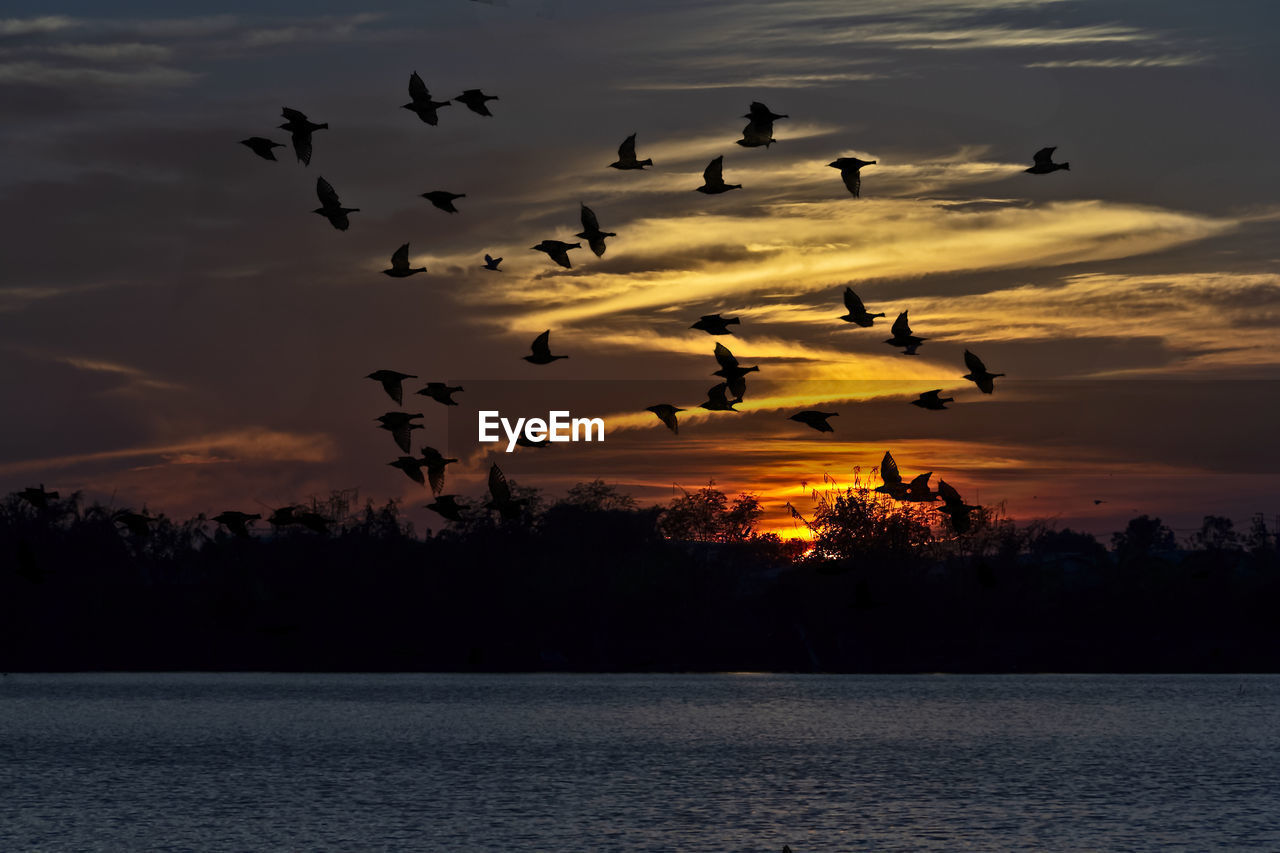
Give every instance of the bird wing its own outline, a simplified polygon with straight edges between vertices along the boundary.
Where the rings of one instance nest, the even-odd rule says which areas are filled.
[[[394,269],[401,270],[409,268],[409,244],[405,243],[391,255],[391,264]]]
[[[920,399],[926,401],[940,403],[940,395],[941,389],[933,390],[920,394]]]
[[[724,183],[722,175],[723,167],[723,155],[721,155],[711,161],[708,166],[704,169],[703,177],[704,181],[707,185],[716,186]]]
[[[568,256],[566,247],[561,246],[547,249],[547,254],[558,264],[567,268],[571,268],[571,264]]]
[[[397,445],[406,453],[411,453],[410,439],[411,427],[408,421],[393,425],[390,430]]]
[[[855,315],[865,313],[865,308],[863,303],[850,287],[846,287],[843,296],[845,306],[848,312]]]
[[[771,121],[772,112],[767,106],[760,102],[751,102],[749,109],[749,114],[754,121]]]
[[[727,383],[721,382],[707,391],[708,402],[713,402],[722,405],[729,405],[726,397]]]
[[[911,330],[908,321],[908,312],[903,310],[899,315],[890,329],[894,337],[904,337],[911,335]]]
[[[409,81],[408,88],[411,99],[415,103],[421,101],[430,101],[430,94],[428,89],[424,82],[416,71],[411,74]]]
[[[309,130],[303,129],[301,130],[296,130],[291,133],[291,140],[297,159],[305,165],[309,165],[310,160],[312,156],[312,135]]]
[[[286,118],[289,122],[297,122],[304,123],[308,121],[307,116],[303,113],[294,109],[284,107],[282,110],[282,117]]]
[[[736,398],[734,402],[741,402],[744,396],[747,387],[746,382],[745,375],[740,375],[726,380],[729,392]]]
[[[625,139],[618,148],[618,156],[621,161],[627,161],[636,159],[635,146],[635,142],[636,134],[632,134]]]
[[[332,185],[322,177],[318,177],[316,188],[317,194],[322,206],[326,208],[335,207],[341,207],[340,199]]]
[[[887,484],[899,484],[902,482],[900,473],[895,461],[889,452],[886,452],[882,460],[880,467],[880,473],[883,481]]]
[[[383,388],[386,392],[398,405],[402,405],[402,388],[401,379],[390,377],[380,379]]]
[[[1046,165],[1051,163],[1053,153],[1056,149],[1056,146],[1039,149],[1034,155],[1033,159],[1036,164],[1042,164]]]
[[[505,504],[511,502],[511,493],[509,484],[505,476],[495,463],[491,465],[488,480],[489,491],[495,504]]]
[[[841,177],[846,187],[853,197],[857,198],[860,197],[860,170],[857,168],[841,168],[840,173]]]
[[[581,207],[581,220],[584,232],[599,232],[598,219],[591,209],[583,204]]]
[[[972,374],[978,375],[987,373],[985,366],[979,357],[978,357],[971,352],[966,350],[964,354],[965,365]]]
[[[714,352],[715,357],[721,368],[727,371],[733,370],[739,366],[739,362],[733,355],[730,350],[721,343],[717,343]]]
[[[546,330],[535,338],[531,345],[532,352],[536,356],[545,358],[550,356],[549,343],[549,336],[550,330]]]
[[[963,506],[963,500],[956,489],[944,481],[940,479],[937,490],[939,496],[948,507],[955,505]]]
[[[656,412],[662,423],[675,433],[678,433],[678,423],[675,411],[669,408],[663,408],[660,412]]]
[[[438,463],[429,463],[427,466],[429,485],[433,493],[438,494],[442,491],[444,485],[446,464],[442,460]]]
[[[932,472],[925,472],[912,479],[907,488],[913,492],[921,491],[926,493],[930,491],[928,483]]]

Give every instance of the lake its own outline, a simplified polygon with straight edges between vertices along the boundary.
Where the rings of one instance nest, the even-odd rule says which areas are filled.
[[[1280,850],[1280,676],[1013,675],[1009,676],[226,674],[9,674],[0,681],[0,850],[259,850],[604,851],[769,851],[954,850]]]

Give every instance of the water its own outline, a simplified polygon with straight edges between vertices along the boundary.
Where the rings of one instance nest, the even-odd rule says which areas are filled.
[[[0,679],[0,850],[264,850],[599,851],[768,851],[941,850],[1280,850],[1280,676],[1021,676],[549,675],[13,674]]]

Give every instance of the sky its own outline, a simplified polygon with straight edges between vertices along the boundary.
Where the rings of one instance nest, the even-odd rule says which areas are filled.
[[[1279,514],[1280,222],[1275,4],[1045,0],[737,0],[624,4],[556,0],[443,0],[380,4],[358,13],[339,3],[61,3],[8,2],[0,20],[0,270],[0,386],[9,416],[0,423],[0,491],[36,485],[181,518],[233,509],[255,512],[348,488],[376,501],[398,498],[420,529],[441,527],[424,489],[386,465],[401,453],[372,419],[397,407],[366,374],[382,368],[408,373],[405,410],[426,415],[414,439],[457,456],[446,491],[479,498],[490,463],[553,496],[598,477],[650,504],[708,483],[761,498],[767,529],[796,533],[784,503],[811,509],[813,487],[867,476],[889,450],[906,476],[932,470],[973,503],[1003,503],[1007,514],[1105,534],[1144,512],[1188,533],[1206,515]],[[606,420],[606,442],[504,452],[474,440],[479,409],[515,418],[561,410]],[[717,340],[758,370],[737,413],[703,411]],[[287,105],[330,127],[316,133],[309,167],[284,148],[268,163],[237,142],[252,135],[289,143],[279,111]],[[403,108],[414,70],[440,101],[473,87],[498,96],[487,118],[452,103],[432,128]],[[576,240],[582,203],[615,235],[602,258],[574,249],[568,270],[529,248],[542,239]],[[782,114],[769,147],[736,146],[752,100]],[[320,175],[358,212],[343,233],[312,213]],[[839,321],[846,285],[885,318],[866,330]],[[914,358],[882,343],[902,310],[925,343]],[[827,164],[842,155],[871,160],[855,200]],[[1003,376],[989,397],[963,378],[966,348]],[[429,380],[464,386],[454,410],[411,393]],[[703,167],[722,154],[731,193],[698,194]],[[610,170],[619,143],[633,132],[647,171]],[[712,312],[742,318],[732,336],[712,337],[688,325]],[[544,328],[563,360],[539,367],[521,359]],[[396,280],[380,274],[404,242],[423,274]],[[840,413],[822,435],[786,418],[804,408]],[[1048,145],[1070,170],[1029,176],[1032,153]],[[933,387],[956,399],[947,412],[922,411],[907,402]],[[643,409],[661,402],[685,407],[678,436]],[[419,197],[432,189],[467,194],[448,215]],[[504,257],[501,273],[480,269],[484,253]]]

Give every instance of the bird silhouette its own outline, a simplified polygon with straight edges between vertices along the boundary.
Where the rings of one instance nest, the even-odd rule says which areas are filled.
[[[843,294],[843,299],[847,312],[838,319],[853,323],[864,328],[873,327],[875,318],[885,318],[885,313],[871,314],[867,312],[861,300],[850,287],[846,287]]]
[[[411,456],[401,456],[394,461],[386,464],[397,468],[404,472],[410,479],[421,485],[426,485],[426,481],[421,469],[422,465],[420,460]]]
[[[737,401],[728,401],[727,396],[728,384],[723,382],[707,390],[707,401],[701,404],[700,407],[711,411],[739,411],[732,407]]]
[[[954,401],[954,398],[940,398],[941,389],[936,389],[927,392],[921,393],[917,399],[909,402],[912,404],[923,409],[934,410],[946,410],[945,403]]]
[[[882,479],[882,485],[874,489],[874,491],[885,494],[897,500],[905,499],[908,487],[903,481],[899,469],[890,452],[886,452],[879,467],[880,475]]]
[[[839,169],[841,177],[846,187],[854,198],[860,198],[860,171],[863,166],[876,164],[878,161],[864,161],[854,157],[840,157],[828,164],[828,166]]]
[[[752,102],[749,107],[749,112],[741,117],[747,118],[757,122],[772,122],[784,118],[788,118],[787,114],[778,114],[771,111],[766,105],[761,102]]]
[[[966,504],[956,489],[940,478],[936,495],[943,500],[943,507],[939,510],[949,517],[953,528],[958,534],[963,534],[969,531],[972,525],[971,512],[981,507]]]
[[[929,482],[932,472],[927,472],[914,477],[907,486],[905,496],[900,499],[910,502],[932,502],[937,498],[937,494],[929,489]]]
[[[723,318],[720,314],[702,315],[690,328],[704,331],[711,335],[725,335],[732,334],[727,325],[740,325],[740,318]]]
[[[256,154],[266,160],[277,161],[272,149],[276,147],[286,147],[281,143],[275,142],[266,138],[254,136],[240,141],[240,143],[248,147]]]
[[[612,232],[603,232],[599,227],[597,218],[593,211],[582,203],[580,214],[583,230],[575,235],[587,241],[590,249],[598,257],[602,256],[606,249],[605,238],[617,235]]]
[[[322,206],[314,210],[314,212],[327,218],[336,230],[346,231],[349,226],[348,214],[352,212],[358,212],[359,208],[342,208],[339,197],[331,184],[321,176],[317,180],[317,194]]]
[[[776,141],[773,137],[773,121],[760,121],[752,120],[743,129],[741,138],[735,142],[741,147],[768,147]]]
[[[445,405],[455,406],[459,404],[452,399],[452,394],[464,390],[462,386],[449,386],[441,382],[429,382],[426,386],[415,393],[426,396]]]
[[[723,179],[723,154],[712,160],[703,172],[704,185],[695,189],[705,194],[719,194],[734,189],[741,188],[742,184],[726,184]]]
[[[672,432],[678,434],[678,422],[676,416],[677,412],[685,411],[685,409],[679,408],[669,404],[660,404],[648,407],[645,409],[655,414],[663,424],[667,426]]]
[[[148,516],[145,512],[139,513],[126,510],[119,510],[112,516],[112,520],[124,526],[131,535],[140,538],[145,538],[151,535],[151,524],[156,523],[159,519]]]
[[[303,112],[286,107],[282,111],[282,115],[287,121],[278,127],[290,132],[292,145],[298,161],[308,166],[312,156],[312,135],[314,131],[329,128],[327,123],[312,123]]]
[[[438,495],[433,503],[424,506],[452,522],[461,522],[463,509],[456,501],[458,495],[451,494],[447,495]]]
[[[401,405],[403,401],[402,383],[404,379],[418,377],[414,375],[404,374],[397,371],[380,369],[364,377],[380,382],[386,392],[397,405]]]
[[[298,523],[295,514],[297,507],[290,505],[275,509],[267,519],[268,523],[274,527],[279,527],[292,525]]]
[[[727,380],[743,378],[748,372],[758,372],[759,366],[741,367],[738,361],[731,351],[721,343],[717,342],[714,352],[714,356],[720,366],[719,370],[713,372],[713,375],[721,376]]]
[[[567,254],[570,249],[582,247],[580,243],[571,244],[555,240],[544,240],[530,249],[544,252],[559,265],[568,268],[572,267]]]
[[[1034,165],[1023,171],[1033,174],[1045,174],[1060,170],[1069,170],[1069,163],[1052,163],[1052,156],[1057,146],[1039,149],[1033,156]]]
[[[438,124],[437,108],[451,104],[449,100],[438,102],[432,100],[429,91],[421,77],[416,71],[411,74],[408,87],[411,99],[409,103],[401,106],[415,113],[424,122],[433,126]]]
[[[828,413],[812,410],[807,410],[791,415],[788,419],[804,424],[820,432],[834,432],[834,430],[826,420],[830,417],[837,416],[839,413]]]
[[[994,385],[994,378],[1006,375],[1002,373],[989,373],[981,359],[966,349],[964,355],[965,364],[971,373],[964,374],[963,378],[973,381],[982,392],[988,394],[993,393]]]
[[[479,89],[469,89],[464,91],[461,95],[455,96],[454,100],[464,104],[469,110],[483,116],[492,116],[492,114],[486,106],[486,102],[490,100],[497,100],[499,96],[486,95]]]
[[[427,478],[433,493],[438,494],[443,488],[445,477],[445,470],[447,465],[458,462],[458,458],[447,458],[437,449],[424,445],[421,449],[420,463],[427,471]]]
[[[610,164],[610,167],[622,170],[642,170],[647,166],[652,166],[652,159],[637,160],[635,149],[636,133],[633,133],[618,147],[618,160]]]
[[[51,500],[56,500],[60,497],[58,491],[46,491],[41,483],[40,487],[28,487],[17,493],[18,498],[26,501],[34,507],[41,510],[47,509]]]
[[[891,328],[892,337],[883,342],[889,345],[904,348],[904,355],[916,355],[916,350],[927,339],[914,336],[908,322],[908,311],[903,311],[899,315]]]
[[[252,522],[261,518],[260,513],[249,514],[238,511],[225,511],[214,517],[214,521],[223,525],[235,535],[240,538],[250,538],[249,526]]]
[[[483,268],[492,271],[500,271],[499,266],[503,259],[502,257],[495,258],[486,253],[484,256],[484,261]]]
[[[524,500],[513,498],[509,484],[504,474],[494,462],[489,473],[488,481],[490,500],[484,507],[498,511],[503,519],[512,520],[519,517]]]
[[[568,358],[568,355],[551,355],[549,345],[549,338],[550,330],[546,330],[535,338],[531,345],[532,355],[523,356],[523,359],[531,363],[540,365],[550,363],[555,360]]]
[[[443,211],[451,213],[455,213],[459,212],[452,202],[456,199],[466,197],[466,194],[458,194],[446,191],[439,190],[422,193],[420,196],[426,199],[434,206]]]
[[[412,420],[423,417],[422,413],[389,412],[375,419],[380,422],[379,428],[391,432],[396,443],[406,455],[411,452],[410,439],[412,429],[422,429],[424,425],[411,423]]]
[[[386,275],[396,278],[406,277],[419,272],[426,272],[426,267],[412,268],[408,264],[409,244],[405,243],[391,256],[391,268],[381,271]]]

